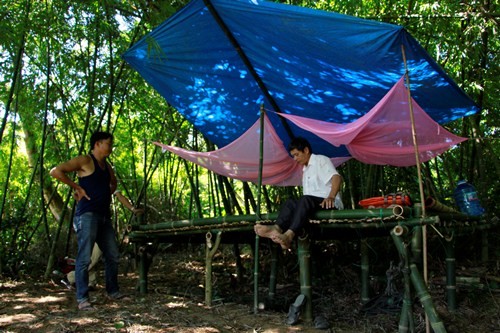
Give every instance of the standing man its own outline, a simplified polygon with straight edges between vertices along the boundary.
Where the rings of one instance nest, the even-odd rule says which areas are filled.
[[[312,214],[320,208],[327,209],[343,209],[343,204],[339,193],[342,179],[330,159],[326,156],[313,154],[310,144],[305,138],[297,137],[291,141],[288,149],[295,161],[303,166],[302,187],[303,185],[303,196],[298,199],[288,199],[279,214],[275,225],[270,226],[259,224],[255,224],[254,229],[257,235],[271,239],[276,243],[280,244],[283,249],[289,249],[294,238],[298,231],[304,227]]]
[[[78,202],[73,222],[73,226],[76,232],[78,245],[78,253],[76,258],[75,273],[77,301],[79,310],[94,310],[89,298],[89,274],[88,270],[91,260],[92,250],[96,242],[102,251],[105,259],[105,270],[106,292],[111,299],[120,299],[127,297],[119,291],[118,276],[119,251],[115,235],[115,231],[112,225],[110,207],[112,194],[116,191],[117,181],[113,170],[107,159],[113,151],[113,135],[106,132],[94,132],[90,139],[90,154],[76,157],[55,167],[50,171],[50,175],[68,185],[75,191],[73,195]],[[75,171],[79,179],[78,184],[71,180],[67,174]]]

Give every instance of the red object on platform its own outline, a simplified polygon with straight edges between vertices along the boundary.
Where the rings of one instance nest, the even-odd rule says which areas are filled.
[[[411,206],[412,204],[411,199],[408,194],[397,192],[399,193],[393,193],[383,196],[367,198],[360,201],[358,204],[362,207],[366,209],[371,208],[386,208],[392,205]]]

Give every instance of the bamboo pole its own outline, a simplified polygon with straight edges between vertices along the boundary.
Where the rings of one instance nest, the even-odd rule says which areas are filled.
[[[446,284],[447,306],[450,312],[456,311],[457,307],[456,296],[456,270],[455,247],[455,237],[453,236],[449,238],[445,238],[445,244],[444,242],[445,251],[446,259],[445,257],[446,265]]]
[[[261,218],[261,213],[260,209],[261,203],[262,181],[263,162],[264,132],[264,120],[265,114],[264,107],[265,106],[261,105],[260,112],[260,132],[259,155],[259,162],[258,185],[258,191],[256,212],[255,217],[260,220]],[[259,236],[255,233],[255,242],[254,265],[254,314],[258,314],[259,304],[258,285],[259,273]]]
[[[401,250],[404,252],[400,256],[404,262],[404,268],[403,272],[404,280],[404,291],[403,302],[399,324],[399,333],[411,332],[415,332],[413,317],[413,312],[411,290],[411,282],[409,265],[410,259],[410,255],[408,250],[408,246],[404,246]],[[408,226],[396,226],[393,230],[394,234],[399,237],[403,236],[403,235],[407,236],[409,232]]]
[[[420,273],[416,265],[417,264],[410,264],[411,278],[413,284],[416,290],[417,296],[424,307],[427,319],[430,323],[430,325],[435,333],[447,333],[443,323],[440,319],[435,308],[425,282]]]
[[[439,217],[435,216],[431,216],[424,219],[422,218],[415,218],[409,219],[402,221],[383,221],[344,223],[323,223],[317,225],[320,230],[335,229],[389,229],[395,226],[399,225],[416,226],[420,226],[428,224],[435,224],[439,222]]]
[[[197,218],[166,222],[143,225],[131,225],[129,230],[134,231],[138,230],[143,231],[183,228],[206,226],[213,226],[227,224],[231,224],[239,222],[246,222],[275,221],[279,213],[275,212],[273,213],[261,214],[258,217],[256,214],[223,216],[208,218]],[[401,218],[401,220],[411,214],[411,209],[407,207],[399,207],[376,209],[335,210],[319,210],[311,219],[312,224],[319,220],[345,220],[370,219]]]
[[[147,293],[148,286],[147,279],[148,270],[147,259],[147,252],[144,247],[140,246],[138,250],[139,258],[139,291],[142,295]]]
[[[425,201],[425,207],[430,210],[440,212],[456,213],[460,213],[460,212],[453,208],[445,205],[440,202],[432,197],[428,197]]]
[[[464,214],[459,212],[455,213],[441,212],[436,212],[436,213],[440,218],[441,220],[446,221],[462,221],[477,222],[481,220],[481,216],[472,216]]]
[[[210,307],[212,304],[212,268],[213,258],[220,245],[222,232],[217,232],[216,237],[215,244],[211,241],[212,235],[210,232],[206,234],[206,260],[205,264],[206,268],[205,273],[205,304]]]
[[[411,249],[412,257],[413,261],[419,264],[422,264],[422,239],[423,241],[422,232],[422,226],[415,226],[413,229],[412,233],[411,242]]]
[[[142,294],[146,294],[148,289],[148,270],[149,268],[147,262],[147,252],[143,246],[138,248],[139,264],[139,292]],[[143,170],[144,174],[143,186],[144,190],[143,202],[144,208],[144,212],[139,216],[142,216],[136,220],[139,225],[146,221],[146,217],[148,213],[147,196],[147,148],[148,142],[146,138],[144,140],[144,153],[143,158],[144,166]]]
[[[268,294],[267,298],[270,303],[274,304],[276,292],[277,280],[277,276],[278,256],[278,252],[279,250],[277,246],[272,246],[271,249],[270,271],[269,288]]]
[[[206,232],[231,232],[235,233],[244,232],[249,232],[253,231],[253,225],[248,224],[248,225],[236,228],[210,227],[199,228],[177,229],[167,229],[151,231],[132,231],[128,236],[131,241],[135,241],[141,239],[152,239],[165,237],[172,236],[194,236],[202,234],[206,234]]]
[[[413,141],[415,153],[415,159],[419,184],[420,197],[422,205],[422,217],[426,217],[425,198],[422,179],[418,146],[417,134],[416,131],[412,100],[411,93],[409,75],[404,45],[401,45],[403,59],[405,68],[405,77],[407,86],[408,98],[409,109]],[[425,224],[422,228],[422,233],[423,239],[422,243],[423,247],[422,255],[423,253],[423,274],[425,283],[426,285],[428,281],[427,264],[427,236],[426,227]],[[426,317],[426,332],[429,333],[430,331],[428,323],[428,319]]]
[[[387,217],[402,218],[410,216],[412,212],[411,208],[397,205],[388,208],[370,209],[364,209],[342,210],[321,210],[317,211],[311,219],[311,223],[314,223],[314,220],[318,219],[321,220],[330,220],[341,219],[345,218],[348,219],[377,218],[383,218]]]
[[[418,270],[416,264],[412,263],[409,266],[411,280],[417,295],[425,310],[426,318],[430,321],[430,325],[433,329],[435,333],[446,333],[446,330],[442,321],[440,320],[431,298],[424,280]],[[399,227],[395,227],[390,233],[393,240],[400,255],[404,258],[406,254],[405,246],[402,237],[404,234]]]
[[[362,238],[360,241],[361,263],[361,300],[363,304],[367,303],[370,299],[369,290],[369,265],[368,246],[366,238]]]
[[[304,307],[304,311],[302,315],[302,320],[305,322],[312,322],[312,297],[311,274],[311,262],[310,243],[310,239],[308,234],[304,237],[298,237],[298,253],[299,263],[300,285],[300,290],[302,294],[306,297],[306,302]]]
[[[147,152],[148,142],[146,138],[144,140],[144,157],[143,155],[144,161],[143,160],[144,166],[143,170],[144,174],[143,187],[144,189],[143,202],[144,204],[143,221],[147,221],[148,212],[148,208],[147,187]]]
[[[240,232],[244,233],[249,231],[253,231],[253,224],[249,223],[243,225],[233,224],[235,225],[205,225],[197,227],[191,227],[179,229],[174,228],[170,228],[147,230],[141,230],[131,231],[128,236],[131,241],[137,241],[143,239],[152,239],[166,237],[195,235],[205,233],[209,230],[212,232],[220,231],[233,232]],[[389,229],[399,225],[404,225],[409,227],[420,226],[428,224],[437,224],[440,220],[438,216],[430,216],[426,218],[415,218],[398,221],[366,222],[366,223],[355,222],[345,223],[329,223],[313,224],[310,226],[314,229],[319,229],[320,233],[330,229],[342,229],[346,230],[351,229]],[[481,228],[479,227],[470,227],[473,228]]]
[[[483,231],[481,235],[481,260],[484,264],[485,263],[489,260],[489,254],[488,250],[489,246],[488,236],[488,232]]]
[[[413,108],[412,98],[411,93],[409,76],[405,52],[404,45],[402,45],[402,53],[405,66],[405,76],[407,88],[408,96],[408,100],[409,110],[413,141],[415,153],[415,159],[417,170],[419,184],[420,198],[422,205],[421,207],[422,217],[426,217],[425,197],[423,188],[423,184],[421,172],[418,144],[415,122]],[[425,240],[426,236],[424,232],[424,253],[425,251]],[[424,265],[424,270],[426,273],[426,268]]]

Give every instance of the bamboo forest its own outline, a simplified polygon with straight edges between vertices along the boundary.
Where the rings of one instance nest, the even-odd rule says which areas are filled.
[[[341,190],[345,211],[337,211],[340,220],[361,209],[360,200],[401,192],[410,195],[412,203],[425,207],[427,197],[457,213],[460,209],[453,192],[462,180],[474,186],[484,214],[472,222],[427,227],[429,272],[422,271],[435,304],[414,305],[415,320],[398,315],[401,307],[382,316],[371,316],[368,299],[390,289],[388,267],[395,268],[406,250],[393,236],[368,226],[367,237],[337,237],[332,227],[314,226],[319,241],[311,247],[312,272],[314,288],[302,310],[298,329],[285,323],[293,306],[302,307],[295,299],[304,283],[301,241],[278,255],[279,273],[270,268],[275,259],[271,241],[256,240],[253,225],[260,215],[275,216],[286,199],[301,196],[301,186],[264,185],[220,175],[158,146],[155,142],[197,152],[209,152],[222,148],[175,107],[177,100],[169,100],[124,58],[124,54],[146,36],[148,51],[158,47],[149,33],[188,6],[190,0],[38,0],[0,0],[0,117],[0,332],[318,332],[430,332],[493,332],[500,327],[499,209],[500,187],[500,60],[500,5],[493,0],[273,0],[280,4],[344,15],[403,27],[473,103],[478,111],[440,124],[446,131],[467,139],[424,162],[404,167],[364,163],[353,157],[336,167],[343,179]],[[89,140],[95,131],[112,132],[114,147],[108,159],[116,175],[119,191],[143,214],[135,215],[114,196],[111,203],[112,219],[121,256],[119,281],[132,297],[119,311],[99,298],[105,288],[97,289],[97,309],[107,309],[86,322],[76,308],[75,291],[60,284],[61,261],[77,256],[77,243],[73,223],[77,202],[72,188],[50,175],[55,166],[90,152]],[[157,226],[181,226],[198,221],[229,223],[255,214],[247,222],[230,241],[217,251],[208,251],[218,240],[210,238],[203,224],[196,235],[184,230],[163,236]],[[443,246],[450,230],[462,235],[452,249],[457,272],[457,300],[446,296],[445,278],[449,263],[449,247]],[[268,293],[269,274],[278,274],[277,306],[263,303],[254,295]],[[358,286],[365,263],[362,251],[371,259],[369,287]],[[64,298],[57,307],[36,303],[48,297]],[[149,272],[147,297],[139,282],[145,280],[144,264]],[[330,324],[323,325],[314,309],[320,309]],[[480,296],[488,299],[483,308],[477,308]],[[434,318],[428,307],[436,307],[439,318]],[[68,174],[72,181],[78,182],[75,172]],[[181,78],[168,78],[185,85]],[[214,256],[209,270],[208,255]],[[211,0],[202,0],[211,9]],[[263,0],[243,2],[259,4]]]

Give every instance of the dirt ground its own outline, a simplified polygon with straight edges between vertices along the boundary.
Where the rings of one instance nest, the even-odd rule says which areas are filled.
[[[90,294],[97,311],[83,312],[77,310],[74,291],[61,284],[59,277],[53,276],[49,282],[26,277],[18,280],[4,280],[0,282],[0,332],[162,332],[218,333],[223,332],[275,333],[288,332],[398,332],[399,309],[397,297],[387,297],[387,281],[373,276],[371,288],[373,294],[382,295],[364,306],[360,303],[358,265],[340,258],[341,251],[336,250],[336,255],[327,254],[323,257],[319,256],[321,274],[313,269],[313,274],[322,278],[313,279],[313,307],[315,314],[322,314],[329,322],[330,328],[326,330],[315,329],[313,323],[300,321],[298,325],[290,326],[285,324],[288,307],[299,293],[298,272],[295,252],[283,253],[280,259],[283,264],[278,273],[278,285],[275,303],[263,302],[264,306],[256,315],[253,310],[253,261],[250,249],[241,251],[243,274],[238,278],[233,252],[229,245],[214,260],[213,303],[211,307],[204,306],[204,252],[202,246],[185,246],[180,249],[177,245],[158,248],[152,262],[148,282],[148,294],[142,295],[137,292],[138,277],[131,261],[123,260],[119,279],[122,291],[130,295],[132,299],[124,301],[109,301],[105,295],[104,286],[100,285]],[[445,287],[439,266],[429,285],[435,307],[448,332],[459,333],[500,332],[500,290],[495,282],[498,278],[498,261],[483,266],[459,267],[459,275],[465,275],[463,284],[458,284],[458,309],[450,313],[446,307]],[[259,286],[259,299],[264,299],[267,293],[268,263],[265,250],[261,262],[263,269]],[[417,299],[414,306],[415,332],[425,332],[424,312]],[[99,281],[104,281],[101,273]]]

